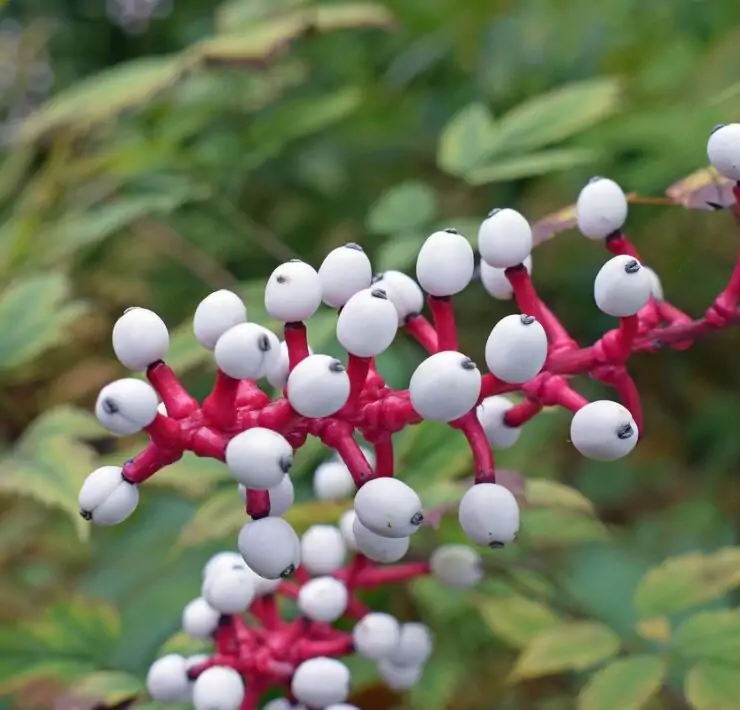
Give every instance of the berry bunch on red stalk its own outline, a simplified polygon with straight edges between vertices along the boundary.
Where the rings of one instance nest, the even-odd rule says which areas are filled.
[[[265,704],[266,709],[349,710],[350,672],[338,658],[355,652],[377,663],[380,676],[396,691],[417,683],[432,649],[432,635],[422,623],[401,623],[388,614],[367,609],[358,592],[430,574],[448,586],[470,587],[482,578],[481,556],[474,547],[451,545],[438,548],[427,562],[401,562],[425,517],[418,493],[394,475],[393,434],[424,420],[446,422],[467,438],[474,459],[475,480],[458,505],[459,524],[474,546],[496,549],[516,540],[520,514],[514,494],[497,482],[492,449],[514,445],[523,425],[546,407],[561,406],[573,413],[569,439],[584,456],[604,462],[624,457],[636,446],[643,425],[638,391],[625,366],[631,353],[688,347],[695,339],[739,320],[740,259],[727,286],[701,319],[693,320],[664,299],[657,275],[643,263],[622,228],[628,212],[623,190],[610,179],[594,178],[582,189],[577,202],[578,228],[588,240],[601,241],[612,255],[595,277],[594,298],[599,310],[617,319],[619,325],[591,346],[581,348],[539,298],[531,279],[532,230],[525,217],[512,209],[494,209],[481,224],[477,238],[482,286],[497,299],[514,299],[517,309],[494,326],[485,345],[485,373],[459,349],[452,299],[474,279],[474,252],[468,240],[453,228],[433,233],[418,252],[415,280],[396,270],[374,275],[367,255],[354,243],[332,250],[318,270],[297,259],[275,268],[265,288],[267,314],[284,323],[282,344],[275,333],[247,319],[247,308],[236,294],[222,290],[211,294],[197,307],[192,328],[201,345],[213,352],[219,370],[213,390],[200,404],[188,393],[164,360],[170,342],[166,325],[153,311],[129,308],[113,326],[113,349],[124,366],[149,380],[122,379],[103,387],[96,404],[97,419],[114,436],[146,431],[151,443],[122,467],[101,467],[86,479],[79,496],[80,513],[95,524],[114,525],[129,517],[137,506],[140,484],[187,452],[224,461],[239,483],[249,519],[238,535],[237,552],[222,552],[210,560],[203,572],[202,596],[187,605],[181,621],[186,634],[215,642],[215,652],[207,657],[166,656],[153,663],[148,676],[148,693],[158,701],[191,702],[197,710],[254,710],[266,692],[281,686],[288,697]],[[317,470],[314,485],[318,498],[343,498],[354,493],[354,504],[337,526],[314,525],[300,538],[283,516],[294,501],[290,472],[295,453],[311,435],[337,453]],[[400,328],[428,352],[402,392],[387,387],[373,360],[392,344]],[[740,218],[740,124],[718,126],[709,136],[708,155],[717,172],[736,182],[734,211]],[[310,351],[305,323],[323,305],[338,310],[336,336],[348,355],[347,362]],[[613,387],[620,401],[588,401],[571,387],[572,376],[586,374]],[[300,617],[288,622],[279,615],[278,595],[296,600]],[[263,378],[284,395],[272,400],[258,385]],[[342,617],[355,623],[350,632],[332,626]],[[525,395],[516,405],[504,396],[513,391]],[[373,449],[363,450],[354,435],[359,434]],[[426,300],[432,321],[421,314]]]

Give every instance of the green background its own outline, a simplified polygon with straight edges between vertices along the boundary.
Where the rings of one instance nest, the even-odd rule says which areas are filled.
[[[641,197],[665,198],[665,188],[706,165],[705,141],[711,126],[740,116],[740,5],[728,0],[615,0],[607,4],[574,0],[390,0],[384,4],[247,0],[177,2],[138,29],[110,22],[101,4],[80,0],[7,3],[0,38],[0,707],[49,710],[71,693],[113,706],[137,694],[148,666],[162,647],[189,649],[177,632],[180,610],[199,590],[200,566],[213,551],[232,546],[243,517],[233,481],[223,466],[188,458],[150,481],[135,516],[117,529],[89,529],[77,515],[77,492],[84,477],[102,461],[120,462],[143,441],[107,439],[89,413],[99,388],[124,373],[111,355],[110,327],[125,306],[153,307],[173,328],[171,363],[198,397],[208,392],[213,376],[211,357],[194,343],[189,320],[198,300],[219,287],[244,293],[253,320],[263,320],[262,284],[275,265],[296,255],[318,266],[326,251],[350,240],[363,244],[377,268],[413,269],[416,250],[429,232],[450,224],[472,238],[482,216],[493,206],[514,206],[534,221],[571,204],[590,175],[607,175]],[[740,580],[738,333],[727,331],[704,340],[691,351],[637,357],[632,367],[646,410],[645,438],[630,458],[609,465],[582,460],[567,443],[568,415],[549,411],[527,426],[517,446],[498,455],[499,466],[522,473],[527,482],[522,539],[515,548],[485,556],[490,575],[475,593],[450,592],[426,581],[375,595],[373,604],[432,625],[439,644],[420,686],[401,699],[379,689],[371,668],[353,664],[362,709],[484,710],[737,710],[740,693],[740,613],[734,603]],[[726,282],[737,247],[737,229],[729,213],[685,209],[664,198],[632,205],[627,231],[677,307],[699,316]],[[536,249],[533,277],[542,296],[582,344],[615,325],[592,304],[592,281],[606,253],[570,229]],[[461,437],[441,426],[424,425],[397,438],[398,468],[431,506],[453,500],[472,466]],[[477,283],[457,300],[463,351],[481,362],[486,333],[512,304],[492,301]],[[326,452],[314,444],[297,456],[298,503],[290,518],[298,527],[336,519],[343,507],[311,503],[310,475]],[[392,385],[403,388],[423,354],[401,336],[378,365]],[[454,519],[416,537],[414,555],[461,537]],[[330,311],[310,323],[313,349],[337,353]],[[699,204],[715,191],[705,172],[684,192]],[[591,398],[605,393],[586,379],[577,388]]]

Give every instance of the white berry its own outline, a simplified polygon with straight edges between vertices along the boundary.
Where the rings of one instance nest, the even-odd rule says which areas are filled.
[[[354,510],[361,524],[369,530],[383,537],[396,538],[406,538],[418,530],[423,520],[423,508],[421,500],[415,491],[401,480],[391,477],[380,477],[367,482],[357,492],[354,499]]]
[[[356,489],[353,479],[346,465],[340,461],[330,460],[319,465],[314,473],[313,488],[315,497],[320,500],[343,500],[353,495]]]
[[[492,448],[499,449],[509,448],[517,442],[521,433],[521,428],[509,426],[505,423],[505,415],[514,405],[507,397],[496,395],[484,399],[476,410],[478,419]]]
[[[599,309],[608,315],[616,317],[627,317],[635,315],[648,301],[652,293],[653,281],[649,273],[645,270],[637,259],[626,255],[620,255],[614,257],[605,263],[597,274],[594,284],[594,298]]]
[[[370,660],[377,661],[390,655],[399,643],[401,635],[401,628],[399,623],[394,617],[387,613],[373,612],[365,615],[353,626],[352,635],[354,648],[357,653]]]
[[[658,275],[652,268],[642,265],[642,269],[647,273],[650,278],[651,286],[651,296],[657,301],[664,301],[664,293],[661,281]]]
[[[484,575],[482,559],[479,553],[473,548],[463,545],[450,544],[439,547],[432,554],[430,558],[430,565],[432,574],[437,581],[448,587],[466,589],[474,586],[482,580]]]
[[[204,579],[217,570],[223,567],[227,567],[241,564],[247,566],[239,552],[225,551],[215,554],[205,564],[202,571],[202,578]]]
[[[331,416],[341,409],[346,404],[350,391],[350,381],[344,365],[338,360],[326,355],[319,354],[307,357],[298,364],[289,375],[287,385],[288,400],[297,413],[307,418],[319,418]]]
[[[215,666],[202,672],[194,683],[192,693],[192,700],[195,710],[239,710],[244,697],[244,685],[241,677],[237,671],[226,667]]]
[[[339,314],[336,326],[337,340],[347,352],[358,357],[374,357],[385,351],[392,343],[398,328],[398,315],[395,307],[381,287],[375,286],[356,292],[348,301]]]
[[[176,654],[169,654],[156,660],[149,669],[146,680],[147,693],[156,701],[171,703],[180,702],[189,699],[190,691],[190,684],[187,674],[186,660],[183,656]]]
[[[638,440],[639,434],[637,426],[629,410],[617,402],[606,400],[600,400],[589,403],[577,411],[571,420],[570,439],[577,450],[585,457],[600,461],[613,461],[628,455],[634,448]]]
[[[356,513],[352,509],[344,512],[340,517],[339,524],[339,528],[346,546],[348,550],[357,551],[357,543],[354,532],[354,526],[356,518]]]
[[[298,259],[294,259],[281,265],[274,270],[268,280],[265,290],[265,308],[271,317],[285,323],[301,322],[309,319],[319,309],[322,298],[322,284],[318,272],[308,264]]]
[[[428,420],[449,422],[459,418],[474,408],[480,395],[481,385],[481,374],[476,365],[470,358],[458,352],[450,351],[443,351],[430,356],[417,367],[410,380],[409,389],[411,404],[418,414]]]
[[[415,622],[401,624],[399,640],[388,658],[389,662],[397,666],[420,666],[426,663],[432,652],[433,638],[430,630],[425,624]]]
[[[595,177],[580,191],[576,206],[576,214],[578,227],[582,234],[593,241],[603,239],[620,230],[626,221],[628,210],[628,205],[626,197],[620,186],[612,180],[600,177]]]
[[[360,246],[354,243],[350,243],[332,250],[325,258],[318,271],[322,289],[322,299],[325,304],[334,308],[342,308],[354,294],[370,286],[372,278],[372,268],[370,260]]]
[[[710,162],[719,174],[730,180],[740,181],[740,124],[736,123],[716,126],[710,134],[707,145],[707,154]]]
[[[389,563],[398,561],[404,557],[408,551],[410,544],[410,538],[391,538],[381,536],[364,527],[356,515],[351,526],[357,550],[373,561],[380,563]]]
[[[196,309],[193,319],[193,330],[196,338],[207,350],[213,350],[221,336],[233,327],[246,322],[247,318],[247,312],[246,307],[239,296],[228,290],[223,289],[212,293],[200,302]]]
[[[467,239],[452,228],[447,230],[435,232],[426,239],[419,252],[416,265],[416,277],[423,290],[433,296],[442,297],[454,295],[464,290],[471,281],[474,271],[474,252]]]
[[[95,413],[100,424],[112,434],[119,436],[125,436],[137,433],[150,424],[155,418],[157,414],[158,398],[153,388],[147,383],[141,380],[130,378],[125,378],[113,382],[105,386],[99,393],[95,407]]]
[[[502,547],[515,539],[519,529],[520,518],[519,507],[515,497],[506,487],[492,483],[480,483],[472,486],[464,495],[459,505],[458,514],[460,525],[467,536],[478,545],[496,548]]]
[[[247,565],[260,576],[270,580],[275,580],[291,575],[300,564],[300,540],[290,524],[278,517],[267,517],[249,522],[243,527],[238,536],[238,548]]]
[[[322,524],[316,524],[308,528],[301,538],[301,557],[303,566],[313,575],[329,575],[341,568],[346,558],[347,548],[340,530],[337,526]]]
[[[302,614],[313,621],[326,622],[333,622],[340,618],[346,611],[349,595],[346,586],[340,581],[330,576],[321,576],[310,580],[301,586],[297,601],[298,607]]]
[[[149,309],[135,307],[126,310],[122,316],[116,321],[112,331],[112,343],[115,354],[119,361],[127,368],[135,372],[145,371],[152,364],[163,359],[169,347],[169,332],[163,320],[155,313]]]
[[[424,296],[423,292],[415,280],[402,272],[393,270],[389,270],[378,274],[373,278],[373,284],[383,289],[396,310],[400,326],[408,318],[420,314],[424,305]]]
[[[293,483],[290,475],[286,474],[277,485],[267,489],[270,503],[270,510],[269,515],[272,517],[282,517],[292,506],[295,499],[295,492]],[[238,487],[239,493],[242,501],[246,503],[247,493],[247,489],[241,482]]]
[[[184,609],[181,620],[181,625],[184,632],[194,638],[207,640],[211,638],[218,627],[222,613],[210,606],[204,598],[198,597],[190,602]]]
[[[135,510],[139,501],[139,492],[137,487],[122,478],[122,468],[115,466],[105,466],[94,470],[85,480],[78,495],[78,504],[81,515],[95,524],[108,526],[118,524],[128,518]]]
[[[515,314],[502,318],[492,329],[485,346],[485,358],[488,369],[497,378],[507,383],[514,384],[524,383],[537,375],[542,369],[546,361],[548,350],[547,336],[543,327],[533,316]]]
[[[265,376],[275,367],[280,357],[280,341],[273,332],[255,323],[240,323],[227,330],[216,342],[214,350],[214,357],[219,368],[228,376],[237,379],[246,379],[255,380]]]
[[[399,692],[410,689],[420,681],[423,674],[423,666],[415,666],[411,665],[401,666],[396,665],[385,659],[379,662],[377,667],[380,677],[388,688],[394,691]]]
[[[253,575],[244,565],[233,565],[229,567],[221,567],[214,571],[205,578],[202,588],[202,596],[210,606],[223,614],[236,614],[245,612],[251,604],[255,594]]]
[[[303,662],[297,668],[292,678],[291,689],[294,696],[301,702],[310,707],[324,708],[328,705],[344,702],[347,698],[350,690],[350,672],[344,664],[336,659],[325,657],[316,657]]]
[[[506,269],[491,266],[484,261],[481,261],[480,270],[481,283],[488,294],[499,300],[508,300],[512,298],[513,294],[513,289],[505,273]],[[529,255],[523,262],[527,271],[531,276],[532,266],[532,259]]]
[[[226,448],[225,457],[228,468],[238,481],[247,487],[259,490],[267,490],[279,485],[293,465],[293,450],[290,444],[281,434],[265,428],[257,427],[242,432],[232,438]]]
[[[512,209],[493,209],[480,226],[478,234],[478,248],[483,262],[492,267],[504,269],[523,263],[529,256],[533,246],[531,225],[519,212]]]

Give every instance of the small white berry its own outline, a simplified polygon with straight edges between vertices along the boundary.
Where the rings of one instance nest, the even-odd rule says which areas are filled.
[[[466,356],[458,352],[450,351],[443,351],[430,356],[421,363],[414,372],[410,380],[409,389],[411,404],[419,415],[428,420],[449,422],[461,417],[474,408],[479,398],[481,387],[481,374],[474,362]]]
[[[352,530],[357,550],[373,561],[385,564],[398,561],[404,557],[408,551],[410,544],[410,538],[391,538],[381,536],[367,529],[355,515],[352,525]]]
[[[318,271],[322,289],[322,299],[325,304],[334,308],[342,308],[354,294],[370,286],[372,278],[372,268],[370,260],[359,245],[352,243],[348,243],[331,251],[325,258]]]
[[[382,477],[368,481],[357,492],[354,499],[354,510],[360,522],[364,527],[378,535],[391,538],[406,538],[417,531],[423,521],[423,508],[421,500],[415,491],[400,479],[389,477]]]
[[[485,346],[485,358],[488,369],[497,378],[507,383],[516,384],[524,383],[537,375],[542,369],[547,358],[548,350],[547,336],[543,327],[533,316],[514,314],[502,318],[492,329]]]
[[[319,465],[314,473],[313,488],[315,497],[320,500],[342,500],[351,497],[356,489],[354,481],[348,468],[342,461],[330,460]]]
[[[290,524],[278,517],[268,517],[248,522],[241,530],[238,537],[238,549],[247,564],[254,572],[268,580],[275,580],[291,575],[300,564],[301,558],[300,540]]]
[[[135,510],[139,501],[139,492],[136,486],[123,479],[121,467],[113,466],[105,466],[97,469],[87,476],[79,492],[78,501],[80,513],[84,518],[98,525],[110,526],[118,524],[128,518]]]
[[[398,643],[388,657],[388,661],[396,666],[422,666],[431,655],[433,646],[433,638],[430,630],[425,624],[415,622],[401,624]]]
[[[439,547],[432,554],[430,558],[430,566],[432,574],[437,581],[448,587],[466,589],[474,586],[482,580],[484,575],[482,558],[476,550],[470,547],[463,545],[450,544]]]
[[[285,323],[301,322],[309,319],[318,309],[321,303],[322,295],[322,284],[318,272],[308,264],[298,259],[294,259],[281,265],[274,270],[268,280],[265,290],[265,307],[269,316]]]
[[[137,433],[153,422],[157,414],[157,409],[159,402],[156,392],[148,383],[141,380],[130,378],[125,378],[113,382],[105,386],[99,393],[95,407],[95,413],[100,424],[112,434],[119,436],[127,436]]]
[[[641,308],[645,306],[652,294],[653,281],[649,273],[645,270],[637,259],[626,255],[618,255],[606,262],[597,274],[594,284],[594,298],[599,309],[608,315],[616,317],[627,317],[635,315]]]
[[[718,173],[729,180],[740,181],[740,123],[735,123],[717,126],[711,131],[707,144],[707,154],[710,162]]]
[[[381,287],[374,286],[362,290],[351,296],[339,314],[336,326],[337,339],[344,349],[350,354],[360,357],[375,357],[385,351],[392,343],[398,329],[398,315],[395,307]]]
[[[505,415],[514,405],[507,397],[496,395],[484,399],[476,410],[478,419],[492,448],[501,450],[512,446],[518,441],[522,428],[509,426],[505,422]]]
[[[600,461],[614,461],[627,455],[634,449],[639,437],[638,428],[629,410],[620,404],[609,400],[599,400],[587,404],[575,413],[571,422],[570,439],[577,450],[585,457]]]
[[[308,528],[301,538],[301,556],[303,566],[313,575],[329,575],[341,568],[346,558],[347,548],[340,530],[337,526],[322,524],[316,524]]]
[[[348,550],[357,551],[357,543],[354,532],[354,526],[356,518],[356,515],[353,509],[351,509],[344,512],[340,517],[339,524],[339,528],[346,546]]]
[[[323,708],[329,705],[344,702],[350,694],[350,672],[342,662],[332,658],[324,657],[316,657],[303,662],[299,665],[294,674],[291,683],[291,689],[294,696],[301,702],[310,707]]]
[[[247,312],[246,307],[240,297],[231,291],[223,289],[212,293],[200,302],[196,309],[193,319],[193,330],[196,338],[207,350],[213,350],[220,337],[233,327],[246,322],[247,318]]]
[[[452,228],[434,233],[427,238],[418,254],[416,266],[416,277],[423,290],[433,296],[442,297],[455,295],[465,289],[471,281],[474,271],[474,252],[467,239]]]
[[[593,177],[580,193],[576,205],[576,214],[578,227],[582,234],[593,241],[603,239],[620,230],[626,221],[628,210],[628,205],[626,197],[620,186],[612,180],[600,177]]]
[[[184,632],[194,638],[207,640],[211,638],[218,627],[222,613],[210,606],[204,598],[198,597],[190,602],[185,608],[182,615],[181,625]]]
[[[403,324],[407,318],[420,314],[424,305],[424,296],[423,292],[415,280],[400,271],[390,270],[377,274],[373,279],[373,284],[384,290],[397,312],[399,325]]]
[[[215,666],[202,672],[194,683],[192,691],[192,700],[195,710],[239,710],[244,697],[244,685],[241,677],[237,671],[227,667]]]
[[[341,409],[347,402],[350,392],[350,381],[344,365],[338,360],[329,356],[320,354],[310,356],[301,361],[289,375],[287,385],[288,400],[297,413],[307,418],[318,418],[331,416]]]
[[[242,432],[233,437],[226,448],[225,457],[228,468],[238,481],[247,487],[259,490],[268,490],[279,485],[293,465],[293,450],[290,444],[281,434],[265,428],[257,427]]]
[[[394,617],[387,613],[373,612],[365,615],[353,626],[352,635],[354,648],[357,653],[366,658],[373,661],[378,661],[390,655],[399,643],[401,635],[401,627],[399,623]]]
[[[246,379],[255,380],[265,376],[275,367],[280,357],[280,342],[276,335],[270,330],[254,323],[240,323],[227,330],[216,342],[214,350],[214,357],[219,368],[228,376],[237,379]]]
[[[346,611],[349,595],[346,586],[340,581],[330,576],[321,576],[310,580],[301,586],[297,600],[298,608],[304,616],[314,621],[325,622],[333,622],[339,619]]]
[[[175,703],[188,700],[190,695],[190,685],[187,674],[186,660],[183,656],[176,654],[169,654],[156,660],[149,669],[146,681],[147,692],[155,701]]]
[[[506,487],[492,483],[481,483],[472,486],[464,495],[459,505],[458,514],[460,525],[467,536],[478,545],[494,548],[499,548],[514,540],[518,532],[520,519],[519,507],[515,497]]]
[[[384,659],[379,662],[377,667],[380,677],[388,688],[396,692],[400,692],[410,689],[420,681],[423,674],[423,666],[399,666],[392,663],[388,659]]]
[[[206,602],[214,609],[224,614],[236,614],[245,612],[251,604],[255,593],[252,573],[243,565],[236,564],[229,567],[219,567],[206,577],[202,586],[202,595]]]
[[[143,308],[134,307],[126,310],[122,316],[116,321],[112,331],[112,343],[115,354],[119,361],[127,368],[135,372],[145,371],[150,365],[164,358],[169,347],[169,332],[163,320],[153,311]]]
[[[518,212],[512,209],[493,209],[480,226],[478,234],[478,248],[484,263],[499,269],[505,269],[523,263],[529,256],[532,249],[532,230],[528,221]]]

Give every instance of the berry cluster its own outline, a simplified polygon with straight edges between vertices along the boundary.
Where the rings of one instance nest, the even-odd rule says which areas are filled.
[[[593,345],[581,348],[538,296],[531,278],[532,229],[523,215],[511,209],[494,209],[481,224],[477,238],[482,286],[496,299],[514,299],[518,310],[493,326],[485,346],[486,374],[459,349],[452,299],[473,281],[476,255],[468,239],[452,228],[432,233],[417,255],[416,280],[396,270],[374,275],[369,258],[356,243],[332,250],[318,270],[298,259],[278,266],[264,289],[267,314],[284,324],[282,343],[274,332],[247,319],[247,308],[235,293],[217,290],[201,302],[193,318],[194,337],[213,354],[219,369],[213,390],[201,404],[188,393],[164,360],[170,342],[167,327],[155,313],[143,308],[129,308],[113,326],[112,346],[122,365],[148,379],[123,378],[102,388],[95,413],[106,430],[119,437],[145,431],[151,443],[122,467],[101,467],[87,478],[78,497],[82,516],[100,525],[118,524],[135,512],[141,483],[188,452],[224,461],[241,487],[249,520],[239,534],[236,552],[218,556],[205,569],[202,596],[186,608],[183,624],[188,634],[215,639],[216,654],[205,660],[167,656],[152,667],[149,693],[160,699],[191,699],[197,710],[251,710],[271,685],[289,686],[292,700],[267,706],[348,709],[349,673],[338,657],[355,651],[377,661],[381,675],[393,688],[406,688],[418,679],[432,644],[427,629],[366,610],[354,593],[369,586],[404,581],[429,572],[445,583],[466,587],[480,579],[480,558],[473,548],[441,547],[428,563],[399,563],[425,518],[419,494],[394,475],[393,434],[423,420],[445,422],[465,435],[472,452],[476,477],[457,507],[460,526],[474,545],[497,549],[517,538],[520,508],[510,490],[497,483],[492,450],[514,445],[523,425],[548,405],[571,410],[570,440],[581,455],[606,462],[626,456],[636,446],[643,423],[639,393],[625,366],[631,353],[689,346],[697,337],[740,321],[740,260],[727,285],[701,319],[693,320],[664,299],[658,276],[644,265],[622,229],[629,208],[623,190],[610,179],[594,178],[582,189],[577,202],[577,226],[587,239],[603,242],[612,255],[596,276],[593,296],[598,308],[619,323]],[[339,528],[317,525],[300,538],[283,516],[293,503],[292,458],[309,436],[317,437],[338,456],[318,470],[314,487],[319,497],[355,497]],[[403,392],[388,388],[374,360],[391,345],[401,328],[428,352]],[[736,182],[734,212],[740,217],[740,124],[715,127],[708,141],[708,155],[717,172]],[[305,323],[323,305],[338,310],[335,335],[348,354],[347,363],[310,351]],[[584,374],[613,387],[622,403],[608,400],[589,402],[570,385],[576,374]],[[296,599],[301,618],[286,623],[277,614],[275,593]],[[350,635],[330,625],[343,616],[358,621]],[[258,384],[263,379],[284,395],[272,400]],[[517,404],[503,396],[516,390],[525,396]],[[358,444],[357,433],[372,447],[372,456]],[[348,546],[357,554],[343,567]],[[421,314],[426,300],[432,321]],[[237,615],[247,610],[254,624]]]

